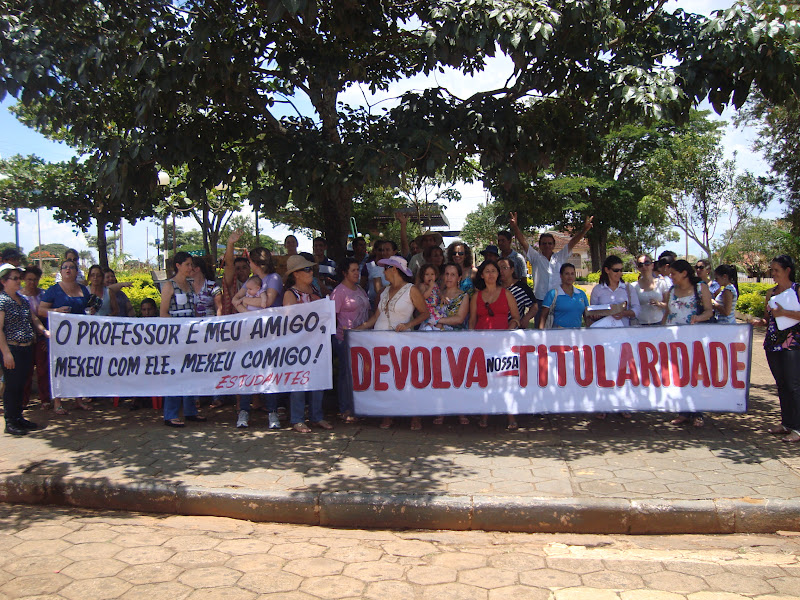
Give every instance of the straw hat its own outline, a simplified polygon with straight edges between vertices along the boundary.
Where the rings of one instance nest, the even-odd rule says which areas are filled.
[[[292,255],[287,259],[286,266],[286,273],[287,277],[289,274],[307,267],[315,267],[317,264],[310,261],[300,255]]]

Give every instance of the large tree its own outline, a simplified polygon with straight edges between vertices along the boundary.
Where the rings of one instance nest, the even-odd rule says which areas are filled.
[[[306,223],[325,232],[335,256],[343,254],[353,198],[366,184],[397,184],[401,173],[412,168],[425,176],[452,169],[468,156],[479,155],[483,167],[508,186],[516,185],[519,173],[530,173],[553,162],[562,163],[585,148],[584,130],[599,133],[638,116],[680,118],[695,103],[708,97],[717,111],[731,103],[741,106],[753,86],[775,102],[800,89],[800,71],[790,43],[798,33],[783,22],[765,24],[754,11],[738,6],[710,18],[662,9],[667,0],[633,0],[610,3],[604,0],[365,0],[166,1],[78,0],[3,0],[5,26],[0,29],[0,97],[9,91],[32,111],[28,123],[40,128],[68,128],[74,138],[88,141],[97,159],[98,181],[115,198],[123,198],[129,186],[155,186],[156,168],[188,167],[187,182],[191,195],[244,175],[252,186],[251,200],[267,212],[289,205],[317,222]],[[514,64],[506,81],[463,98],[428,79],[423,90],[405,93],[387,113],[360,103],[344,104],[344,94],[354,88],[383,91],[400,79],[454,69],[468,75],[486,70],[489,57],[505,53]],[[521,107],[523,99],[546,98],[534,118]]]

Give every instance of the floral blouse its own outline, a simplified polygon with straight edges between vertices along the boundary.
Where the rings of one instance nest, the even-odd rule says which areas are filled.
[[[784,330],[778,329],[776,321],[771,312],[767,312],[767,329],[764,344],[764,349],[769,352],[788,350],[794,350],[800,348],[800,322]],[[792,283],[791,289],[798,293],[798,283]],[[773,288],[773,296],[775,293],[775,288]]]

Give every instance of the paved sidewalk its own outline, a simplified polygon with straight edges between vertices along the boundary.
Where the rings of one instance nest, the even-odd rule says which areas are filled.
[[[38,600],[323,600],[343,599],[402,600],[795,600],[800,582],[800,537],[791,535],[647,536],[431,531],[354,530],[243,521],[224,518],[151,515],[45,507],[0,506],[0,531],[4,551],[0,557],[0,598]]]
[[[264,413],[254,413],[248,430],[236,430],[233,406],[211,413],[209,422],[175,430],[163,426],[160,414],[148,408],[134,412],[103,399],[91,413],[76,411],[65,417],[34,410],[29,417],[47,427],[21,439],[0,435],[0,500],[186,514],[226,516],[254,520],[356,527],[400,527],[596,533],[696,533],[765,532],[800,528],[800,449],[764,432],[779,419],[773,383],[760,348],[762,335],[755,333],[749,414],[712,415],[704,429],[671,426],[665,414],[641,414],[628,421],[614,416],[602,422],[585,415],[521,417],[519,432],[505,432],[500,416],[489,430],[457,425],[452,417],[440,428],[425,419],[423,432],[412,432],[402,418],[391,431],[380,430],[372,419],[356,426],[337,423],[335,431],[302,436],[289,430],[269,431]]]

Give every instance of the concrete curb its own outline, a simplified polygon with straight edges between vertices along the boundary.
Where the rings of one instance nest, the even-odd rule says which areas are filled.
[[[9,503],[57,505],[84,508],[190,515],[219,516],[261,522],[275,522],[349,528],[436,529],[566,533],[628,534],[680,534],[773,533],[780,530],[796,530],[800,521],[800,500],[743,499],[695,500],[637,500],[606,498],[539,498],[504,496],[322,492],[267,492],[146,483],[110,483],[105,479],[83,479],[23,474],[0,479],[0,501]]]

